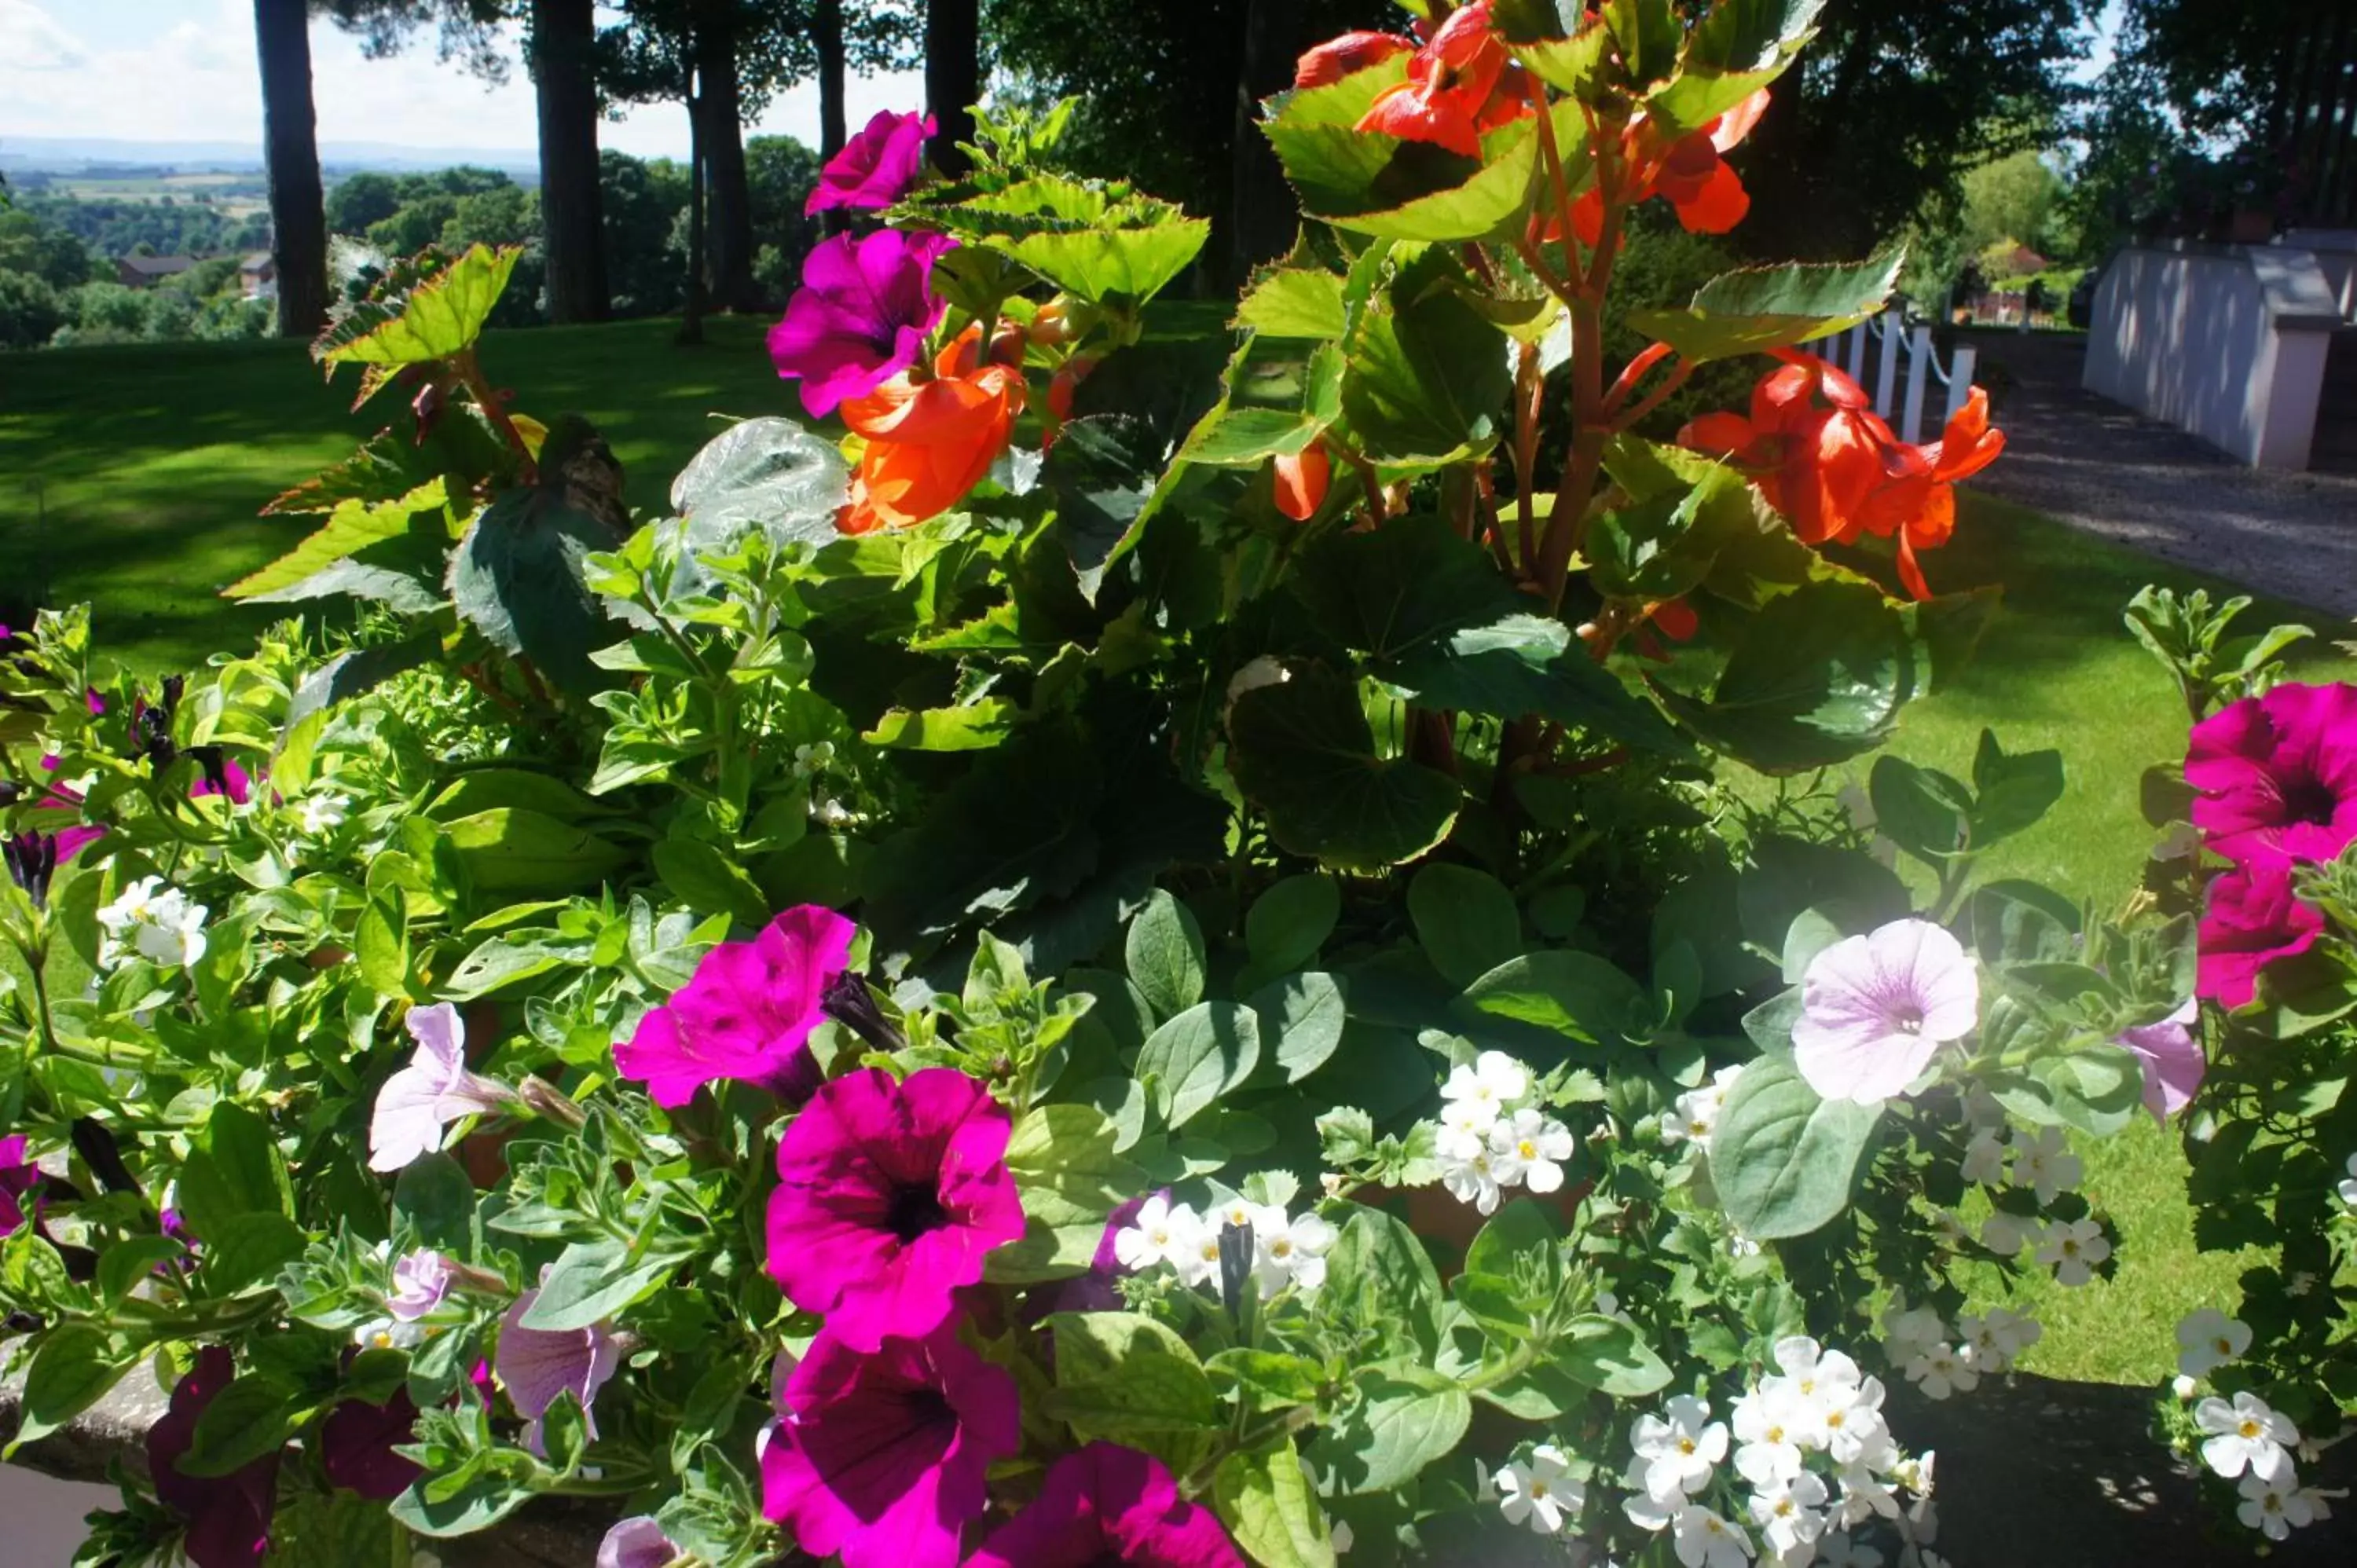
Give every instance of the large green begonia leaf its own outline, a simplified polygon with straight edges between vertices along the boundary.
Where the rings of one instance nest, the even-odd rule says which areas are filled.
[[[1904,263],[1904,252],[1897,250],[1862,263],[1820,265],[1795,263],[1741,270],[1706,283],[1684,309],[1634,311],[1628,317],[1631,328],[1671,346],[1688,360],[1700,362],[1792,346],[1847,329],[1880,312]]]
[[[1310,669],[1284,682],[1245,692],[1229,712],[1230,769],[1243,794],[1267,815],[1272,834],[1288,851],[1347,869],[1372,872],[1416,857],[1441,841],[1455,820],[1462,794],[1457,780],[1434,768],[1403,758],[1379,757],[1354,682],[1322,669]]]

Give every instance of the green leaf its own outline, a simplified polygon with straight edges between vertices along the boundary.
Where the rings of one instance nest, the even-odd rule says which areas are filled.
[[[1377,530],[1332,533],[1309,551],[1289,581],[1320,630],[1350,647],[1378,660],[1394,660],[1441,641],[1453,632],[1493,623],[1529,604],[1502,579],[1486,551],[1458,535],[1437,516],[1419,514],[1389,521]]]
[[[566,692],[588,692],[608,682],[588,655],[619,638],[621,628],[608,618],[599,598],[587,585],[587,557],[619,542],[604,522],[569,504],[562,489],[520,488],[508,490],[479,514],[449,560],[447,588],[458,614],[502,651],[529,660]]]
[[[1643,1398],[1669,1385],[1672,1369],[1652,1350],[1634,1326],[1605,1316],[1590,1314],[1573,1318],[1563,1339],[1550,1347],[1548,1367],[1565,1378],[1617,1398]]]
[[[250,1375],[237,1378],[214,1396],[197,1422],[190,1447],[177,1463],[183,1475],[206,1478],[224,1477],[285,1445],[298,1399],[293,1391],[273,1379]]]
[[[438,1477],[430,1477],[418,1480],[386,1507],[394,1521],[421,1535],[436,1539],[450,1539],[486,1530],[518,1509],[537,1495],[530,1483],[486,1466],[476,1469],[463,1486],[446,1494],[434,1486]]]
[[[2061,800],[2066,789],[2063,761],[2060,750],[2048,749],[2018,754],[2006,754],[1991,730],[1983,729],[1974,764],[1975,805],[1972,814],[1972,846],[1980,850],[2034,825]]]
[[[1641,310],[1629,313],[1630,328],[1671,346],[1689,361],[1700,362],[1792,346],[1848,329],[1881,311],[1904,262],[1903,251],[1896,251],[1864,263],[1820,265],[1795,263],[1744,270],[1722,275],[1703,286],[1684,310]]]
[[[1262,1568],[1334,1568],[1336,1559],[1323,1511],[1310,1491],[1298,1451],[1289,1437],[1275,1448],[1232,1454],[1222,1461],[1212,1480],[1213,1504],[1239,1546]]]
[[[292,1187],[267,1122],[253,1112],[233,1101],[223,1101],[213,1106],[199,1147],[183,1165],[177,1187],[177,1204],[199,1236],[210,1242],[231,1219],[253,1213],[293,1214]]]
[[[950,204],[912,203],[912,209],[929,223],[1012,258],[1082,299],[1144,301],[1157,293],[1189,265],[1210,234],[1208,220],[1189,218],[1172,203],[1136,194],[1127,184],[1041,175]]]
[[[293,1221],[275,1212],[253,1212],[239,1215],[199,1230],[203,1247],[199,1262],[208,1288],[217,1295],[230,1295],[274,1278],[279,1271],[300,1257],[307,1244],[306,1235]]]
[[[1630,79],[1640,84],[1660,80],[1670,75],[1684,37],[1681,19],[1670,0],[1605,0],[1600,12],[1617,44]]]
[[[131,1365],[131,1360],[117,1354],[108,1335],[91,1323],[70,1320],[50,1329],[41,1339],[26,1374],[19,1424],[9,1452],[60,1428],[105,1396]]]
[[[396,1219],[414,1230],[419,1242],[462,1257],[469,1253],[476,1204],[472,1181],[453,1156],[439,1152],[423,1155],[404,1167],[395,1181],[393,1200]]]
[[[579,1330],[610,1318],[661,1285],[681,1264],[678,1253],[659,1250],[632,1261],[623,1244],[609,1238],[568,1244],[540,1284],[537,1297],[520,1321],[527,1328],[554,1332]]]
[[[1169,1020],[1200,1001],[1204,990],[1205,952],[1202,936],[1192,913],[1167,891],[1156,889],[1131,922],[1125,941],[1125,960],[1129,976],[1158,1017]]]
[[[1103,1221],[1057,1228],[1028,1218],[1023,1239],[993,1251],[985,1261],[985,1278],[992,1283],[1031,1284],[1073,1278],[1089,1271],[1103,1235]]]
[[[1632,505],[1607,511],[1593,519],[1582,546],[1595,587],[1606,596],[1657,602],[1684,594],[1705,582],[1725,546],[1760,531],[1760,519],[1749,481],[1731,468],[1623,437],[1607,461],[1616,478],[1641,467],[1647,477],[1667,480],[1661,489],[1636,497]]]
[[[1242,1083],[1257,1065],[1260,1051],[1259,1019],[1249,1008],[1227,1002],[1209,1002],[1191,1006],[1160,1026],[1141,1048],[1135,1069],[1139,1082],[1152,1084],[1156,1107],[1168,1127],[1176,1130],[1215,1102],[1224,1091]]]
[[[1832,1220],[1846,1207],[1856,1170],[1884,1107],[1821,1100],[1802,1078],[1789,1052],[1768,1052],[1746,1066],[1728,1098],[1710,1143],[1710,1176],[1727,1217],[1740,1233],[1756,1241],[1808,1235]]]
[[[1647,113],[1664,126],[1692,132],[1729,110],[1780,77],[1812,36],[1813,25],[1825,0],[1721,0],[1689,35],[1676,76],[1655,90],[1647,102]]]
[[[1139,1314],[1108,1313],[1052,1314],[1042,1326],[1053,1335],[1056,1384],[1043,1402],[1048,1416],[1070,1423],[1080,1440],[1105,1439],[1141,1448],[1184,1470],[1219,1423],[1218,1406],[1210,1381],[1190,1348],[1170,1328]]]
[[[185,1255],[187,1249],[178,1241],[167,1236],[132,1236],[108,1248],[99,1260],[96,1280],[101,1301],[110,1306],[120,1304],[161,1266]]]
[[[271,600],[288,596],[324,571],[372,545],[413,534],[425,514],[444,512],[448,505],[445,480],[438,476],[393,500],[373,505],[353,499],[337,504],[328,521],[280,559],[221,591],[225,597]],[[447,538],[441,516],[426,518],[430,532]]]
[[[757,930],[770,921],[770,904],[748,874],[716,845],[699,839],[672,838],[658,843],[651,852],[654,869],[664,884],[683,903],[698,914],[724,914],[741,926]]]
[[[2033,1124],[2070,1126],[2097,1137],[2110,1137],[2125,1128],[2143,1105],[2143,1069],[2133,1053],[2114,1044],[2083,1045],[2034,1058],[2025,1068],[1990,1075],[1991,1094],[2010,1112]]]
[[[1479,977],[1466,988],[1460,1004],[1480,1015],[1512,1019],[1561,1036],[1597,1044],[1617,1043],[1648,1026],[1651,997],[1646,988],[1604,958],[1576,950],[1545,950],[1517,957]]]
[[[1336,1487],[1344,1496],[1358,1496],[1387,1491],[1408,1483],[1427,1465],[1451,1453],[1464,1435],[1471,1418],[1470,1396],[1454,1380],[1413,1363],[1398,1362],[1371,1371],[1358,1381],[1357,1396],[1313,1442],[1309,1458],[1319,1471],[1331,1474]]]
[[[1472,868],[1436,862],[1420,870],[1408,886],[1407,907],[1419,943],[1443,978],[1458,987],[1467,986],[1523,952],[1520,914],[1512,894],[1492,875]]]
[[[597,886],[628,862],[629,856],[619,845],[587,829],[529,810],[503,808],[468,815],[447,824],[448,841],[477,893],[512,897],[547,896]]]
[[[1570,35],[1522,38],[1507,34],[1512,41],[1512,54],[1534,74],[1562,92],[1586,102],[1593,99],[1601,87],[1612,45],[1610,31],[1599,18],[1582,26]],[[1551,26],[1559,34],[1562,21],[1558,16]]]
[[[1687,757],[1692,749],[1657,711],[1592,660],[1558,620],[1519,612],[1490,624],[1457,630],[1404,658],[1378,666],[1379,677],[1408,693],[1424,706],[1515,719],[1533,714],[1662,755]]]
[[[1240,791],[1266,815],[1273,837],[1288,851],[1346,869],[1371,872],[1416,857],[1441,841],[1454,822],[1461,799],[1460,786],[1448,775],[1410,760],[1378,757],[1354,682],[1316,668],[1280,683],[1245,692],[1229,711],[1230,769]]]
[[[363,981],[378,993],[393,997],[407,994],[410,953],[406,921],[399,888],[387,888],[382,894],[371,895],[361,908],[355,929],[354,950]]]
[[[1238,1347],[1222,1351],[1208,1359],[1205,1369],[1222,1396],[1232,1396],[1249,1414],[1265,1414],[1315,1403],[1324,1392],[1325,1370],[1321,1363],[1302,1356]]]
[[[1938,865],[1966,847],[1973,802],[1971,791],[1951,776],[1887,755],[1878,757],[1869,776],[1868,789],[1878,832],[1903,851]]]
[[[364,307],[328,328],[313,349],[315,359],[330,365],[349,362],[392,368],[454,356],[474,343],[524,252],[521,245],[495,249],[479,242],[442,271],[415,286],[391,310]]]
[[[1338,923],[1340,908],[1340,888],[1332,877],[1322,873],[1306,873],[1284,878],[1265,890],[1245,913],[1244,935],[1254,971],[1261,974],[1275,974],[1293,970],[1313,960]]]
[[[1000,745],[1021,715],[1019,705],[1000,698],[985,697],[967,705],[917,711],[896,707],[886,712],[861,738],[884,748],[937,752],[958,752],[989,748]]]
[[[1361,1334],[1389,1355],[1430,1358],[1437,1355],[1440,1340],[1437,1315],[1442,1295],[1437,1272],[1418,1238],[1405,1223],[1386,1213],[1361,1208],[1352,1213],[1328,1255],[1328,1279],[1318,1296],[1319,1310],[1345,1334]]]
[[[1340,1044],[1347,1023],[1347,1008],[1342,990],[1332,975],[1316,972],[1286,975],[1254,992],[1246,1004],[1259,1018],[1262,1037],[1275,1041],[1273,1056],[1288,1083],[1298,1083],[1329,1059]]]
[[[1166,440],[1149,421],[1125,414],[1096,414],[1069,421],[1062,425],[1041,469],[1040,481],[1057,499],[1056,529],[1084,594],[1093,602],[1108,564],[1135,542],[1141,519],[1161,479]]]
[[[1004,1158],[1017,1181],[1027,1217],[1056,1229],[1102,1223],[1109,1213],[1142,1188],[1144,1178],[1136,1167],[1114,1153],[1122,1133],[1113,1119],[1093,1106],[1078,1104],[1034,1106],[1015,1122]]]
[[[1345,333],[1344,277],[1324,270],[1280,267],[1262,274],[1241,299],[1235,324],[1272,337],[1338,341]]]
[[[1348,364],[1341,389],[1342,411],[1365,456],[1378,464],[1432,467],[1487,447],[1499,434],[1513,377],[1502,331],[1470,306],[1454,284],[1472,287],[1452,258],[1437,249],[1402,267],[1394,285],[1357,317],[1356,328],[1345,345]]]

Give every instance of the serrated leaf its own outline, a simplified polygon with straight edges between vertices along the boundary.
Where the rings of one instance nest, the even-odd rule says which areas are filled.
[[[327,522],[276,561],[221,591],[224,597],[276,599],[319,596],[295,592],[321,573],[370,546],[409,534],[420,515],[447,508],[446,482],[437,477],[406,492],[398,499],[373,505],[356,499],[342,500],[332,510]]]
[[[523,253],[522,246],[492,247],[479,242],[447,266],[410,289],[404,297],[380,306],[362,306],[330,325],[312,349],[314,359],[328,364],[356,363],[378,367],[395,367],[448,358],[474,343]]]
[[[1733,272],[1706,283],[1684,310],[1631,311],[1630,328],[1669,345],[1690,361],[1700,362],[1795,345],[1847,329],[1880,312],[1904,263],[1904,252],[1895,250],[1885,256],[1856,263],[1817,264],[1793,263]]]
[[[1277,268],[1262,275],[1241,298],[1235,324],[1273,337],[1327,340],[1340,339],[1345,330],[1344,278],[1336,273],[1303,268]]]
[[[1265,814],[1276,841],[1290,852],[1348,869],[1373,871],[1414,858],[1441,841],[1455,820],[1463,794],[1457,779],[1420,763],[1376,756],[1372,730],[1359,703],[1356,684],[1320,668],[1241,694],[1229,711],[1230,769],[1241,792]]]
[[[987,697],[963,706],[916,711],[897,707],[885,712],[861,739],[883,748],[935,752],[958,752],[990,748],[1002,743],[1022,713],[1017,704],[1000,698]]]
[[[957,236],[1009,256],[1067,291],[1088,301],[1148,299],[1190,265],[1210,234],[1209,221],[1187,217],[1178,206],[1139,194],[1126,184],[1040,175],[949,205],[913,204],[912,211]]]

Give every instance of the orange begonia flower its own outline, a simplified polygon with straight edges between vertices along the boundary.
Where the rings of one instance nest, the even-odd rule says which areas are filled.
[[[1531,112],[1527,82],[1491,26],[1487,0],[1454,10],[1410,60],[1407,81],[1383,90],[1354,128],[1437,145],[1470,158],[1481,156],[1480,134]]]
[[[1305,521],[1315,515],[1325,500],[1330,483],[1331,457],[1323,443],[1316,442],[1298,454],[1279,454],[1274,460],[1275,504],[1282,514],[1294,521]]]
[[[1986,392],[1975,386],[1938,442],[1918,446],[1899,440],[1853,379],[1824,361],[1791,354],[1755,386],[1749,417],[1723,413],[1698,417],[1680,433],[1680,444],[1726,457],[1752,475],[1765,500],[1788,520],[1797,539],[1811,545],[1850,542],[1867,535],[1894,540],[1900,580],[1919,600],[1932,596],[1917,555],[1948,542],[1954,527],[1954,484],[1981,471],[2003,450],[2005,437],[1989,424]]]
[[[1369,67],[1416,48],[1414,40],[1394,34],[1371,31],[1351,31],[1312,48],[1301,56],[1297,66],[1295,87],[1304,90],[1329,85]]]
[[[844,534],[861,534],[884,527],[911,527],[944,511],[969,492],[1008,445],[1015,418],[1025,403],[1025,387],[1020,370],[999,363],[980,364],[980,328],[971,328],[935,357],[935,377],[920,382],[906,371],[866,396],[841,404],[845,424],[866,442],[853,478],[850,504],[837,524]]]
[[[1690,232],[1717,234],[1730,231],[1748,213],[1750,199],[1739,178],[1723,157],[1750,134],[1770,103],[1770,90],[1763,88],[1694,132],[1673,136],[1640,111],[1623,132],[1620,199],[1631,207],[1657,195],[1670,201],[1682,225]],[[1580,242],[1592,249],[1600,241],[1603,209],[1602,189],[1593,186],[1574,203],[1573,224]],[[1553,225],[1546,237],[1560,238]]]

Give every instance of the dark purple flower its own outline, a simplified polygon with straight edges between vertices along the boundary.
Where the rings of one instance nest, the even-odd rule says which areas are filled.
[[[1055,1463],[1038,1498],[1016,1518],[996,1529],[963,1568],[1106,1568],[1120,1563],[1147,1568],[1245,1568],[1245,1562],[1211,1510],[1179,1498],[1174,1479],[1160,1462],[1143,1453],[1106,1442],[1095,1442]]]
[[[2200,931],[2196,994],[2233,1009],[2246,1005],[2255,998],[2259,973],[2271,964],[2307,951],[2324,929],[2323,915],[2297,897],[2289,860],[2263,859],[2222,874],[2212,882]]]
[[[54,836],[34,832],[8,836],[0,845],[11,878],[23,890],[36,909],[45,908],[48,890],[59,859],[59,839]]]
[[[806,216],[834,209],[879,209],[894,204],[915,182],[921,168],[925,144],[938,132],[937,121],[932,116],[880,111],[823,166],[818,182],[805,204]]]
[[[2191,818],[2213,851],[2241,864],[2266,857],[2330,861],[2357,838],[2357,686],[2286,683],[2258,697],[2232,703],[2193,727],[2185,768],[2186,779],[2198,792]]]
[[[947,304],[932,293],[929,275],[936,261],[956,245],[948,236],[886,229],[858,240],[845,234],[825,241],[811,252],[804,264],[802,285],[768,337],[768,348],[780,378],[801,380],[800,398],[812,417],[824,417],[845,400],[866,394],[923,357],[926,335],[941,321]]]
[[[27,1156],[28,1144],[27,1137],[17,1133],[0,1140],[0,1236],[12,1235],[26,1222],[27,1208],[38,1208],[37,1204],[27,1203],[40,1185],[44,1175]]]
[[[353,1398],[336,1406],[322,1424],[320,1437],[321,1460],[329,1482],[374,1500],[388,1500],[398,1496],[424,1473],[421,1466],[394,1452],[395,1446],[413,1443],[419,1412],[404,1387],[397,1390],[382,1406]]]
[[[689,983],[642,1018],[630,1039],[614,1047],[621,1076],[647,1083],[656,1103],[671,1109],[688,1104],[700,1086],[722,1078],[754,1082],[796,1106],[809,1098],[823,1078],[806,1041],[823,1016],[821,1004],[829,983],[844,972],[856,929],[849,919],[816,905],[782,911],[752,942],[723,942],[705,954]]]
[[[147,1431],[146,1446],[151,1477],[158,1498],[188,1521],[182,1550],[195,1568],[253,1568],[267,1552],[280,1453],[275,1449],[225,1477],[199,1478],[179,1471],[177,1462],[189,1451],[199,1419],[210,1402],[234,1380],[233,1358],[227,1347],[212,1346],[199,1350],[194,1366],[174,1389],[167,1412]]]

